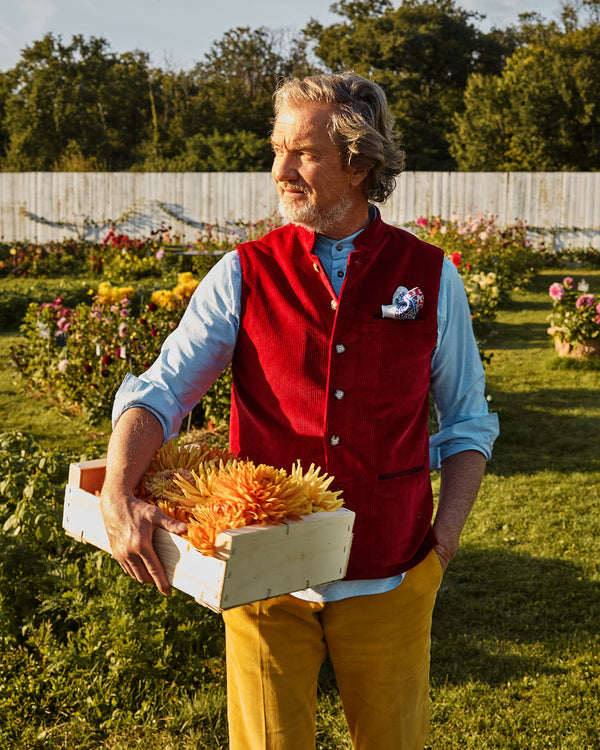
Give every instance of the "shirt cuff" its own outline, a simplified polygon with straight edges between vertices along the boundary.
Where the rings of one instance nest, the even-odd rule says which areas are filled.
[[[470,450],[476,450],[483,454],[488,461],[491,457],[493,445],[499,433],[499,423],[497,414],[493,413],[479,416],[472,419],[456,423],[430,437],[430,471],[439,470],[443,460],[459,452]]]
[[[112,413],[112,422],[114,426],[123,412],[134,407],[144,408],[156,416],[163,429],[163,443],[178,435],[185,414],[179,402],[172,396],[168,390],[154,383],[146,382],[141,378],[127,373],[115,397]]]

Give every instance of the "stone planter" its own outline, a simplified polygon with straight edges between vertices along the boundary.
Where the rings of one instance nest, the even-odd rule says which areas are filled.
[[[559,357],[567,357],[575,359],[583,359],[589,357],[596,358],[600,358],[600,339],[588,339],[585,343],[577,342],[570,342],[563,340],[556,336],[554,338],[554,345]]]

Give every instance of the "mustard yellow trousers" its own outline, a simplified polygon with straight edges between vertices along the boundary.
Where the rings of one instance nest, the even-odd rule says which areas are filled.
[[[433,550],[423,562],[407,573],[401,585],[387,593],[357,597],[321,604],[309,602],[287,595],[225,611],[230,750],[313,750],[315,746],[317,683],[320,668],[328,652],[333,664],[354,750],[422,750],[429,729],[429,677],[431,620],[436,596],[442,577],[442,567]]]

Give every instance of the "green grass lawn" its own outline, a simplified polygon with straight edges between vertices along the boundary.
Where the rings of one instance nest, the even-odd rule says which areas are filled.
[[[110,420],[105,420],[98,425],[91,426],[83,419],[65,409],[59,409],[53,401],[48,397],[23,391],[22,383],[15,372],[8,364],[10,348],[18,343],[19,337],[16,332],[0,333],[0,431],[16,430],[29,434],[46,449],[59,447],[69,451],[82,452],[92,449],[99,450],[106,446],[110,430]]]
[[[565,276],[565,270],[543,271],[528,291],[515,293],[500,314],[496,333],[486,348],[493,356],[487,370],[491,408],[499,414],[501,432],[475,507],[464,532],[462,546],[444,578],[434,616],[432,645],[431,732],[428,747],[433,750],[494,749],[598,750],[600,746],[600,398],[600,369],[558,362],[546,332],[549,309],[548,284]],[[52,739],[14,747],[146,749],[227,748],[223,688],[199,693],[194,702],[168,706],[164,726],[119,726],[108,732],[102,741],[85,740],[87,729],[74,717],[42,735]],[[0,417],[4,429],[14,428],[30,433],[45,446],[62,445],[76,451],[105,444],[108,424],[92,429],[75,416],[59,414],[46,399],[35,399],[19,391],[8,368],[0,369]],[[324,668],[320,685],[317,749],[350,748],[342,712],[329,668]],[[577,280],[584,274],[592,292],[600,293],[600,271],[568,271]],[[0,336],[1,362],[6,362],[8,348],[15,336]],[[199,714],[207,718],[203,730],[192,729]]]
[[[432,731],[429,745],[436,750],[460,748],[547,748],[551,750],[600,749],[600,370],[559,365],[546,333],[546,316],[549,311],[548,285],[566,274],[555,270],[542,272],[528,292],[513,294],[510,304],[500,313],[497,335],[489,342],[493,357],[487,369],[491,408],[499,414],[501,430],[477,503],[464,532],[462,546],[445,577],[434,616],[432,659]],[[592,291],[600,292],[600,271],[585,273]]]

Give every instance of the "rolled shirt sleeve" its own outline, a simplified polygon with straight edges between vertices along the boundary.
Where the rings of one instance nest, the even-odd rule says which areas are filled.
[[[241,271],[237,252],[233,251],[226,254],[209,272],[195,291],[176,329],[167,338],[156,361],[141,376],[127,375],[116,394],[112,414],[113,426],[124,411],[135,406],[142,406],[155,415],[162,424],[164,441],[177,435],[184,417],[191,411],[212,384],[231,362],[239,328],[241,287]]]
[[[431,390],[434,400],[440,430],[430,438],[430,466],[432,470],[439,469],[442,461],[453,454],[466,450],[478,450],[488,459],[491,457],[493,444],[499,433],[498,416],[489,412],[485,392],[485,374],[472,328],[470,310],[463,282],[450,260],[444,259],[438,303],[438,340],[432,356],[431,379]]]

